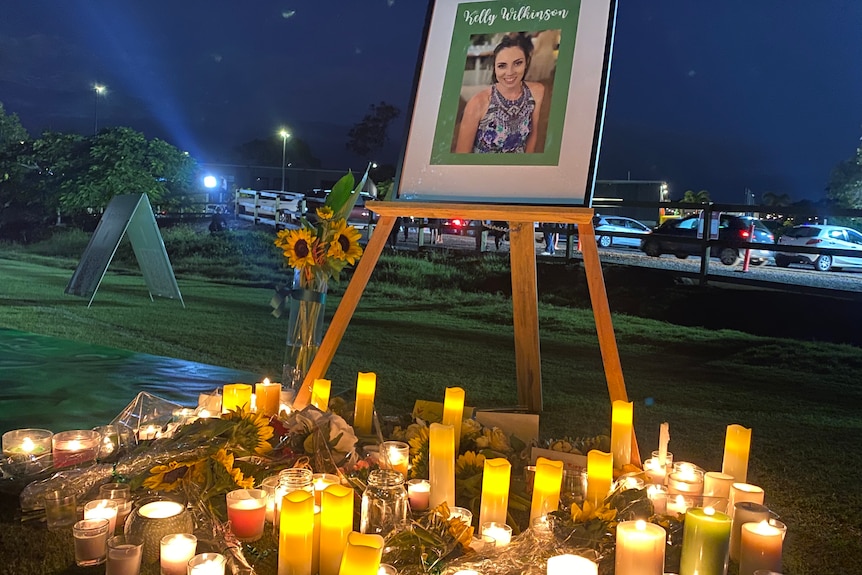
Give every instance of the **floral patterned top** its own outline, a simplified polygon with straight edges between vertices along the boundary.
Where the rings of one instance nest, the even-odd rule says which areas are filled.
[[[535,101],[531,91],[526,84],[522,82],[522,94],[515,100],[509,100],[502,96],[495,85],[491,85],[491,93],[488,109],[484,116],[479,123],[473,150],[474,153],[525,153],[527,139],[531,132],[532,116],[535,106]]]

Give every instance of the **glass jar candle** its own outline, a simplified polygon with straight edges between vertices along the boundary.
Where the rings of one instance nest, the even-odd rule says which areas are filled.
[[[88,430],[75,430],[58,433],[53,436],[52,441],[53,464],[55,469],[83,464],[95,461],[100,449],[101,437],[98,431]]]
[[[274,533],[278,536],[279,530],[279,524],[281,513],[281,504],[284,496],[291,492],[301,490],[309,493],[314,494],[313,481],[313,473],[311,469],[303,468],[291,468],[280,471],[278,475],[278,485],[275,490],[273,516]]]
[[[408,519],[409,508],[408,494],[404,486],[404,476],[399,472],[387,469],[373,470],[369,475],[367,485],[361,501],[360,532],[366,534],[377,534],[384,537]]]

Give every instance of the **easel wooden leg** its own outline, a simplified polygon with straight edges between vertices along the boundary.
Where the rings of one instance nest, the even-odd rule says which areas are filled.
[[[537,293],[536,261],[534,239],[534,222],[510,222],[510,251],[516,366],[519,404],[524,405],[530,412],[540,413],[543,409]]]
[[[332,360],[349,323],[397,219],[395,216],[381,216],[351,279],[327,329],[321,345],[297,394],[293,404],[296,409],[301,409],[309,403],[313,381],[324,376]]]
[[[597,331],[600,348],[611,402],[618,400],[628,401],[617,344],[614,333],[607,295],[593,227],[590,223],[578,225],[581,247],[586,275]],[[632,447],[632,463],[640,466],[641,462],[637,441],[633,430]]]

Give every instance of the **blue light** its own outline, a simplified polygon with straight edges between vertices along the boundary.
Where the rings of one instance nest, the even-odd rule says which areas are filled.
[[[214,188],[218,185],[218,181],[216,177],[211,175],[208,175],[203,178],[203,183],[205,187],[210,189]]]

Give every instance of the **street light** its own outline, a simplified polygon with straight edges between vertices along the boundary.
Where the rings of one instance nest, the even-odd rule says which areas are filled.
[[[106,91],[106,86],[98,84],[94,84],[94,137],[98,132],[98,100],[100,95],[103,95]]]
[[[283,140],[282,168],[282,180],[281,191],[284,192],[285,190],[285,184],[286,150],[286,140],[290,137],[290,133],[285,129],[281,129],[279,133]]]

